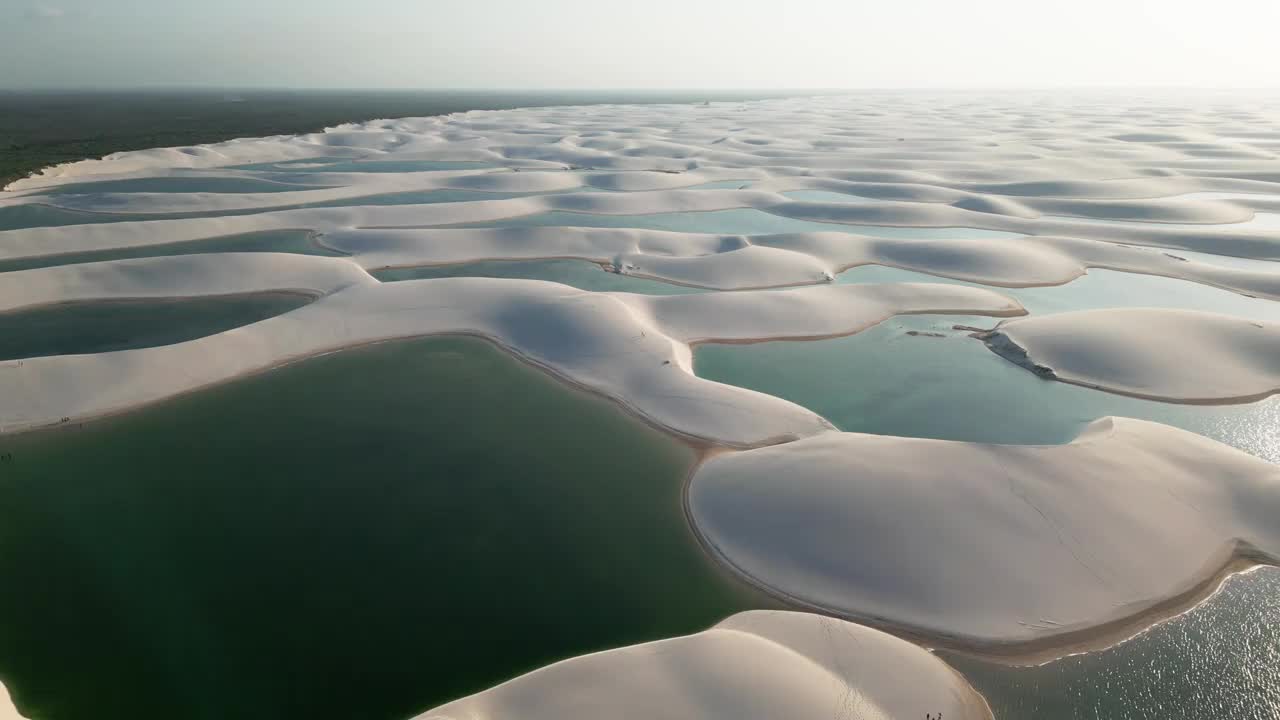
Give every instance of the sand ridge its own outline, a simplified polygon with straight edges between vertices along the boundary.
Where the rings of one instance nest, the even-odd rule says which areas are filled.
[[[787,400],[698,378],[692,371],[694,345],[830,337],[859,332],[899,313],[1019,316],[1025,309],[993,289],[921,283],[846,286],[834,281],[847,267],[881,265],[997,287],[1060,286],[1095,268],[1162,276],[1280,300],[1280,171],[1280,99],[1268,97],[1170,98],[868,93],[856,96],[687,105],[542,108],[357,123],[316,133],[133,152],[48,169],[0,191],[0,212],[85,213],[82,224],[0,230],[0,262],[38,260],[52,267],[0,273],[0,313],[62,303],[291,290],[316,295],[315,303],[257,323],[167,347],[0,362],[0,432],[15,432],[124,411],[300,359],[372,342],[435,334],[476,334],[573,384],[598,392],[678,437],[715,449],[690,481],[686,501],[695,527],[716,556],[755,582],[806,607],[975,647],[1052,653],[1101,628],[1136,622],[1191,594],[1240,561],[1274,561],[1280,484],[1275,467],[1204,438],[1153,423],[1102,418],[1072,443],[1051,447],[1004,446],[840,433],[824,418]],[[696,636],[568,660],[433,712],[440,717],[529,715],[536,706],[565,715],[549,685],[581,686],[583,702],[691,717],[732,706],[734,692],[797,719],[855,705],[870,716],[986,717],[954,674],[915,647],[863,628],[813,616],[748,614]],[[1010,357],[1057,380],[1167,401],[1224,403],[1275,392],[1278,325],[1190,311],[1109,309],[1008,320],[992,335]],[[724,292],[668,297],[584,291],[556,283],[469,277],[380,283],[368,273],[383,268],[551,258],[583,259],[618,273]],[[342,258],[278,253],[211,253],[76,264],[78,252],[125,250],[162,255],[170,245],[262,232],[307,231]],[[691,232],[592,225],[717,213],[759,219],[760,232]],[[670,668],[697,669],[700,683],[670,689]],[[843,637],[881,649],[870,664]],[[385,195],[439,192],[432,196],[381,205]],[[811,651],[817,630],[827,633],[823,652]],[[536,224],[548,212],[560,214],[553,228]]]
[[[417,720],[460,720],[481,717],[497,720],[555,720],[572,717],[646,720],[650,718],[745,717],[793,718],[797,720],[922,718],[929,714],[964,720],[982,720],[992,717],[984,701],[956,673],[929,652],[879,631],[816,615],[776,611],[756,611],[737,614],[702,633],[583,656],[553,664],[480,693],[425,712]]]

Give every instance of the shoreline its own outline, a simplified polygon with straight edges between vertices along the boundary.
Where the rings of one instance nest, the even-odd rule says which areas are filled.
[[[1236,575],[1249,573],[1261,567],[1280,567],[1280,562],[1240,543],[1230,548],[1224,563],[1211,564],[1209,573],[1183,591],[1157,602],[1134,614],[1086,628],[1058,633],[1051,637],[1005,643],[986,643],[960,637],[930,632],[875,616],[839,612],[804,600],[761,582],[728,559],[698,528],[689,505],[689,489],[694,477],[704,462],[716,455],[738,451],[719,446],[701,454],[685,480],[682,492],[682,503],[687,524],[705,553],[724,569],[758,590],[791,607],[872,627],[933,651],[943,650],[971,658],[1009,667],[1030,667],[1048,664],[1069,656],[1099,652],[1123,643],[1194,609],[1216,594],[1225,582]]]
[[[695,446],[714,444],[737,449],[749,449],[774,445],[800,438],[792,432],[760,438],[752,442],[736,442],[697,436],[669,427],[618,397],[601,389],[589,387],[564,373],[530,357],[524,351],[480,330],[450,330],[442,332],[412,332],[332,345],[321,350],[282,355],[260,366],[221,377],[159,397],[107,408],[77,416],[69,415],[57,420],[49,419],[19,422],[6,426],[0,425],[0,437],[73,423],[80,423],[133,410],[264,372],[299,361],[376,343],[424,337],[454,335],[479,337],[494,343],[512,355],[561,379],[569,385],[582,388],[609,398],[653,426],[675,436],[682,437]],[[1007,306],[1001,310],[940,310],[932,309],[889,312],[867,324],[853,329],[809,336],[772,335],[748,338],[706,339],[685,340],[665,333],[661,328],[655,328],[674,344],[688,348],[691,358],[694,348],[701,344],[749,344],[779,341],[812,340],[850,336],[874,327],[897,315],[979,315],[995,317],[1014,317],[1026,315],[1025,308]],[[821,420],[825,431],[835,430],[835,425],[806,409],[808,413]],[[690,369],[676,368],[695,379],[702,380]],[[0,370],[13,365],[3,361]],[[590,292],[562,285],[581,293]],[[379,285],[393,285],[397,283],[379,283]],[[221,333],[204,337],[217,337]]]
[[[1205,398],[1191,398],[1145,393],[1062,375],[1052,367],[1035,361],[1027,349],[1015,342],[1012,337],[1001,331],[1004,322],[999,322],[992,330],[970,333],[969,337],[981,341],[989,351],[1007,362],[1024,370],[1044,380],[1057,382],[1115,395],[1160,403],[1203,407],[1245,405],[1261,402],[1280,393],[1280,387],[1246,395]]]
[[[179,304],[190,301],[257,298],[264,299],[280,296],[292,298],[306,298],[313,303],[327,293],[314,290],[286,288],[245,292],[235,292],[204,295],[169,295],[157,297],[142,295],[99,298],[64,300],[0,309],[0,316],[11,316],[33,311],[45,311],[73,307],[91,305],[96,306],[122,304],[154,304],[158,305]]]
[[[623,412],[690,449],[696,458],[681,486],[681,505],[687,527],[707,558],[716,567],[752,589],[788,607],[843,619],[876,628],[932,650],[945,650],[1013,667],[1045,664],[1067,656],[1101,650],[1117,645],[1151,628],[1189,611],[1214,594],[1228,578],[1263,565],[1277,565],[1273,559],[1240,544],[1223,554],[1224,561],[1212,564],[1208,572],[1186,589],[1130,615],[1084,629],[1062,632],[1050,638],[1007,643],[983,643],[897,624],[876,616],[841,613],[803,600],[765,584],[734,565],[703,535],[694,521],[689,504],[688,490],[695,475],[706,459],[722,454],[793,442],[798,437],[775,437],[753,444],[736,445],[688,435],[658,422],[623,400],[579,382],[483,332],[418,333],[351,344],[316,353],[282,358],[279,362],[146,403],[111,410],[66,422],[55,422],[34,427],[0,430],[0,438],[52,431],[116,416],[304,361],[336,353],[388,343],[434,338],[467,337],[481,340],[560,383],[608,401]],[[749,344],[794,338],[770,338],[753,340],[689,342],[690,349],[699,344]],[[947,313],[897,313],[902,315]]]

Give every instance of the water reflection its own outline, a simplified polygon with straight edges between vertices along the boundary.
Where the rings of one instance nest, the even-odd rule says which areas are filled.
[[[1156,626],[1128,641],[1101,652],[1072,656],[1034,668],[1006,668],[942,652],[986,697],[998,720],[1275,720],[1280,717],[1280,569],[1262,568],[1230,578],[1214,597],[1186,614]]]

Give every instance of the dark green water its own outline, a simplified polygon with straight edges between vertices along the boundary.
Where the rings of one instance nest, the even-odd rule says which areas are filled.
[[[202,298],[68,303],[0,314],[0,361],[51,355],[95,353],[172,344],[210,335],[278,315],[309,303],[313,299],[301,294],[277,292]]]
[[[10,260],[0,260],[0,273],[45,267],[134,258],[229,252],[286,252],[310,255],[337,256],[342,255],[316,243],[311,232],[304,230],[277,230],[210,238],[191,241],[32,257]]]
[[[438,266],[384,269],[370,273],[380,280],[387,281],[452,277],[486,277],[548,280],[591,291],[611,291],[663,295],[703,292],[703,290],[659,281],[607,272],[593,263],[581,260],[552,260],[504,261],[489,261]]]
[[[696,350],[695,363],[698,376],[787,398],[820,414],[844,430],[879,434],[1012,444],[1057,444],[1071,441],[1088,422],[1109,415],[1152,420],[1198,432],[1274,462],[1280,462],[1280,398],[1275,397],[1252,404],[1220,406],[1179,405],[1141,400],[1044,379],[995,355],[981,342],[951,328],[957,323],[989,328],[997,322],[993,318],[956,316],[902,316],[850,337],[805,342],[773,342],[748,345],[702,345]],[[942,333],[942,338],[907,333]]]
[[[1280,717],[1280,570],[1264,568],[1232,577],[1215,597],[1185,614],[1153,628],[1131,640],[1101,652],[1072,656],[1034,668],[1007,668],[948,653],[941,653],[985,695],[998,720],[1275,720]]]
[[[440,338],[386,344],[329,355],[107,420],[0,440],[0,513],[0,674],[24,712],[40,720],[124,718],[299,719],[401,718],[567,656],[696,631],[740,610],[769,604],[713,567],[690,536],[681,507],[681,486],[693,453],[599,399],[568,388],[477,339]]]

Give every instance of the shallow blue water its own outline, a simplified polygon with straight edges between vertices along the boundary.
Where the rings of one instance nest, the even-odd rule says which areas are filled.
[[[984,317],[925,315],[896,317],[854,336],[814,341],[761,343],[748,345],[700,345],[695,353],[695,371],[700,377],[744,387],[791,400],[826,417],[843,430],[880,434],[1008,444],[1060,444],[1072,440],[1086,424],[1104,416],[1120,416],[1151,420],[1197,432],[1273,462],[1280,462],[1280,396],[1245,405],[1203,406],[1152,402],[1044,379],[997,356],[965,330],[952,329],[957,324],[991,328],[998,321]]]
[[[1062,286],[1022,288],[993,287],[906,270],[876,265],[867,265],[850,269],[837,276],[836,282],[842,284],[858,284],[896,282],[928,282],[985,287],[1018,300],[1032,314],[1045,314],[1081,310],[1127,307],[1157,307],[1215,312],[1271,322],[1280,322],[1280,302],[1250,297],[1212,286],[1164,277],[1091,268],[1084,276]]]

